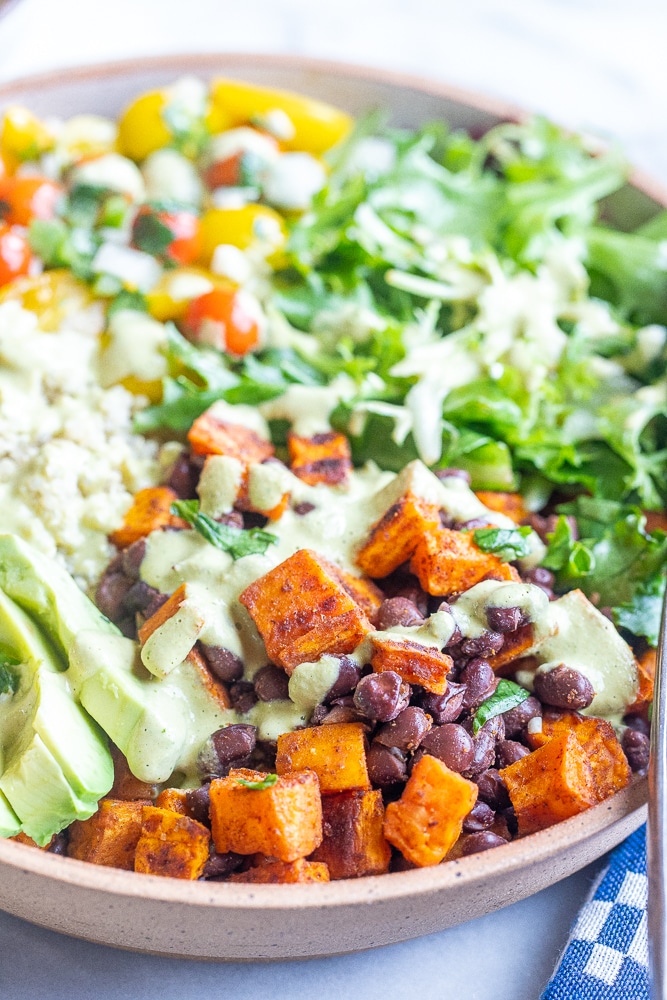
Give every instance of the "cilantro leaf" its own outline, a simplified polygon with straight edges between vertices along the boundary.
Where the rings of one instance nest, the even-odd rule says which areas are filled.
[[[163,255],[174,240],[174,234],[169,226],[159,219],[157,215],[149,212],[141,212],[136,218],[132,232],[133,242],[138,249],[155,256]]]
[[[264,554],[270,544],[277,544],[277,539],[275,535],[256,528],[246,530],[220,523],[199,511],[199,500],[182,500],[174,502],[171,506],[171,513],[183,519],[195,529],[204,539],[217,548],[231,555],[234,560],[253,554]]]
[[[560,515],[553,532],[548,535],[548,549],[541,565],[553,571],[566,570],[569,577],[575,579],[589,575],[595,569],[595,557],[593,551],[584,543],[574,538],[570,522],[564,515]]]
[[[473,536],[475,543],[482,552],[496,554],[502,561],[509,562],[521,558],[529,554],[531,550],[531,545],[528,539],[532,532],[530,527],[525,526],[514,529],[498,528],[493,527],[474,529]]]
[[[490,719],[502,714],[519,705],[530,696],[530,692],[514,682],[501,678],[493,694],[480,705],[473,718],[473,735],[477,734],[484,724]]]
[[[272,787],[278,782],[278,775],[274,773],[267,773],[263,779],[254,781],[239,777],[236,779],[237,783],[249,789],[256,790],[264,790]]]
[[[148,304],[145,296],[141,293],[137,291],[131,291],[127,289],[121,289],[109,304],[107,312],[108,319],[115,313],[124,309],[148,312]]]
[[[616,625],[625,629],[637,636],[644,636],[652,647],[658,647],[663,601],[667,581],[664,574],[659,574],[639,585],[629,601],[612,609],[613,620]]]

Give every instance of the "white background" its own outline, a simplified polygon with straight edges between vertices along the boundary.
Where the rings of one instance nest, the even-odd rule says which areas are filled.
[[[662,0],[335,0],[38,0],[22,0],[0,23],[0,80],[62,66],[147,54],[228,51],[284,52],[369,64],[420,74],[490,94],[544,113],[569,126],[587,128],[621,139],[632,160],[667,184],[667,4]],[[206,965],[127,954],[70,940],[0,914],[0,998],[7,1000],[199,1000],[229,996],[237,1000],[284,1000],[325,995],[373,1000],[537,1000],[566,941],[568,927],[590,885],[599,864],[522,903],[453,930],[375,952],[326,960],[268,965]]]

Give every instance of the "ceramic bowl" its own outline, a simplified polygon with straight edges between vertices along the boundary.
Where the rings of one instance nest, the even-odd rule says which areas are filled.
[[[645,820],[646,780],[641,778],[613,798],[559,825],[493,850],[427,869],[316,885],[241,885],[178,881],[105,868],[45,853],[13,842],[0,840],[0,909],[65,934],[122,948],[189,958],[228,960],[285,959],[346,953],[417,937],[469,920],[519,900],[580,869],[620,842]],[[519,109],[438,84],[385,72],[297,58],[233,54],[148,59],[63,71],[0,86],[0,107],[22,102],[39,115],[67,116],[88,111],[113,116],[137,93],[164,85],[185,72],[207,77],[222,73],[323,98],[355,114],[376,106],[389,109],[395,125],[415,126],[438,117],[478,134],[501,121],[521,118]],[[667,195],[652,181],[636,175],[625,189],[608,201],[607,214],[620,228],[632,228],[667,203]]]

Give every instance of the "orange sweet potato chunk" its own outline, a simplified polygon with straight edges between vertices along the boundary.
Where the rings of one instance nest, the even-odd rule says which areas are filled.
[[[187,803],[187,794],[185,790],[174,788],[167,788],[162,790],[156,798],[154,803],[155,807],[185,815],[189,815],[189,809]]]
[[[315,552],[303,548],[247,587],[238,599],[247,608],[263,639],[270,659],[291,673],[298,663],[316,660],[325,653],[350,653],[372,628],[363,612],[331,572],[329,564]]]
[[[188,433],[188,440],[192,449],[195,453],[204,455],[213,454],[223,455],[234,458],[246,465],[253,463],[259,463],[274,455],[274,446],[250,428],[222,420],[209,410],[195,420]]]
[[[384,826],[385,838],[402,852],[406,859],[420,868],[440,863],[455,844],[461,833],[463,821],[477,801],[478,786],[451,770],[440,760],[427,754],[416,763],[399,801],[387,805]]]
[[[542,746],[557,735],[568,732],[572,733],[584,750],[593,773],[594,783],[597,798],[600,802],[629,784],[631,777],[631,772],[628,762],[613,728],[606,720],[582,715],[575,712],[567,712],[555,717],[548,715],[543,718],[541,732],[529,734],[530,744],[536,747]]]
[[[323,798],[323,841],[311,856],[312,860],[326,863],[332,880],[381,874],[387,871],[392,852],[382,830],[385,812],[381,790],[367,791],[349,791]]]
[[[517,524],[524,522],[531,512],[526,507],[522,496],[518,493],[514,493],[491,491],[476,491],[476,495],[483,505],[491,511],[503,514],[508,517]]]
[[[410,569],[419,579],[422,587],[428,594],[446,596],[467,590],[486,577],[502,571],[503,562],[496,556],[482,552],[475,543],[471,533],[439,527],[430,531],[420,539],[410,563]]]
[[[628,710],[630,712],[641,712],[653,699],[655,674],[656,666],[656,659],[657,653],[655,649],[648,649],[642,656],[637,659],[639,686],[637,696],[635,700]]]
[[[329,871],[325,863],[310,861],[301,858],[291,862],[287,862],[272,860],[243,872],[232,874],[226,881],[236,883],[273,884],[306,883],[326,882],[330,881]]]
[[[507,788],[517,820],[520,835],[529,834],[553,825],[585,810],[598,801],[594,773],[585,750],[570,730],[559,733],[535,751],[500,771],[501,776]]]
[[[384,600],[384,595],[374,582],[366,577],[358,577],[327,561],[327,565],[330,575],[339,583],[352,599],[361,609],[368,618],[372,618]]]
[[[143,806],[141,832],[136,848],[134,871],[142,873],[191,880],[197,880],[202,874],[209,855],[210,832],[204,825],[175,811],[154,806]]]
[[[509,665],[514,666],[514,661],[522,657],[527,650],[534,644],[534,626],[529,622],[526,626],[521,626],[513,632],[505,633],[503,647],[494,655],[489,657],[489,662],[495,672],[501,673],[503,668]]]
[[[444,694],[447,689],[447,673],[453,669],[453,661],[450,656],[441,652],[437,647],[425,646],[407,639],[397,639],[381,634],[371,634],[370,639],[372,651],[371,656],[371,666],[375,672],[392,671],[398,673],[408,684],[418,684],[434,694]]]
[[[109,536],[112,543],[120,549],[124,549],[136,541],[158,529],[174,525],[183,525],[184,521],[172,515],[170,509],[173,502],[178,499],[175,491],[166,486],[155,486],[141,490],[136,494],[132,505],[125,514],[123,525]]]
[[[389,508],[371,529],[369,538],[357,554],[356,562],[369,577],[380,578],[387,576],[413,555],[421,539],[440,524],[438,507],[407,491],[405,495]]]
[[[145,782],[139,779],[131,772],[126,758],[118,748],[111,744],[110,749],[114,767],[114,782],[107,798],[126,801],[143,800],[153,800],[157,793],[157,785]]]
[[[317,774],[322,795],[353,789],[371,789],[366,765],[365,730],[362,723],[337,723],[332,725],[312,727],[283,734],[278,737],[277,744],[276,771],[281,774],[309,769]]]
[[[352,468],[351,455],[348,439],[341,433],[331,431],[308,437],[301,437],[290,431],[287,440],[291,470],[298,478],[310,485],[323,483],[331,486],[340,484],[346,481]]]
[[[100,865],[128,870],[133,870],[137,843],[141,834],[142,820],[142,810],[145,804],[140,801],[125,801],[110,799],[101,799],[96,813],[87,820],[74,822],[70,828],[70,838],[67,851],[68,856]]]
[[[266,774],[248,769],[234,769],[227,777],[213,780],[210,787],[210,812],[214,844],[218,853],[234,852],[245,855],[259,853],[287,862],[295,861],[312,853],[322,840],[322,806],[318,779],[313,770],[280,775],[277,782],[268,788],[258,789],[249,788],[241,784],[238,779],[259,782],[266,778]]]

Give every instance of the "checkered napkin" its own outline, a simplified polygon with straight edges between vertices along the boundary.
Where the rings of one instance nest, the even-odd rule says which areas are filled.
[[[646,874],[645,827],[641,827],[612,853],[608,867],[598,879],[591,898],[581,910],[560,963],[540,1000],[649,1000],[647,916],[646,912],[648,883]]]

